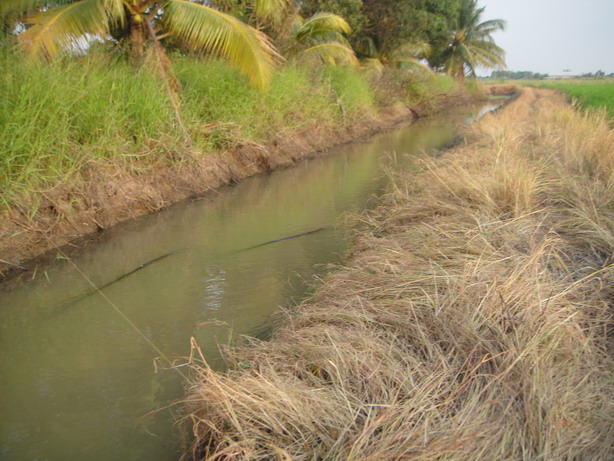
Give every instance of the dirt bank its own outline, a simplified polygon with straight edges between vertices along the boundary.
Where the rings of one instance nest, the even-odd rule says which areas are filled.
[[[603,118],[577,113],[556,93],[527,89],[516,101],[477,124],[458,147],[435,160],[424,162],[421,174],[397,178],[378,208],[359,217],[363,227],[349,263],[328,277],[312,297],[290,312],[271,340],[229,351],[229,371],[216,373],[203,362],[194,363],[194,377],[186,399],[196,440],[192,453],[196,460],[332,459],[337,460],[412,459],[423,460],[584,459],[605,460],[614,458],[612,355],[607,346],[612,324],[612,287],[614,283],[614,209],[611,205],[614,194],[614,132]]]
[[[112,226],[122,221],[155,211],[187,198],[201,196],[224,185],[235,183],[247,177],[267,171],[290,166],[302,159],[316,155],[333,146],[358,140],[455,105],[464,104],[477,96],[468,94],[458,94],[434,99],[413,107],[400,105],[383,110],[375,116],[369,116],[342,128],[314,125],[300,132],[281,133],[267,144],[242,144],[231,150],[193,157],[188,151],[170,153],[150,170],[142,172],[130,165],[90,162],[69,183],[45,192],[38,212],[32,218],[26,210],[34,207],[15,208],[0,215],[0,277],[7,277],[31,268],[33,264],[26,261],[56,246],[61,246],[78,238]]]

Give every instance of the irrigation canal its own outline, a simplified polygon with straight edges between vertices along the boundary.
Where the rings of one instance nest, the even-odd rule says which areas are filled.
[[[104,232],[95,242],[77,251],[66,249],[77,268],[105,293],[103,298],[68,261],[59,257],[27,278],[0,284],[0,345],[3,367],[0,377],[0,458],[14,460],[130,460],[171,461],[181,456],[171,409],[160,410],[183,395],[183,381],[177,370],[171,370],[149,343],[153,343],[167,357],[180,363],[190,353],[190,337],[195,337],[213,367],[220,367],[219,347],[240,335],[266,337],[273,326],[275,309],[302,298],[315,276],[324,272],[329,264],[340,262],[349,245],[343,214],[367,208],[384,189],[390,168],[405,168],[415,156],[431,153],[452,141],[463,123],[495,106],[468,108],[434,119],[426,119],[364,142],[343,146],[294,168],[254,177],[205,199],[180,203],[163,211],[127,222]],[[109,304],[109,300],[135,324],[142,336]]]

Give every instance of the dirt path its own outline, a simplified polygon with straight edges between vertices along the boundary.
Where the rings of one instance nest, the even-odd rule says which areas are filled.
[[[528,88],[512,105],[476,125],[463,144],[436,160],[425,162],[419,177],[398,177],[379,207],[360,218],[362,226],[350,263],[329,276],[311,298],[293,310],[271,340],[229,352],[229,371],[218,374],[202,364],[194,364],[194,379],[187,399],[197,440],[193,450],[196,459],[291,459],[295,460],[448,459],[582,459],[605,460],[614,458],[612,355],[608,353],[607,333],[612,324],[612,287],[614,283],[614,209],[611,205],[614,194],[614,134],[605,120],[575,113],[558,94]]]

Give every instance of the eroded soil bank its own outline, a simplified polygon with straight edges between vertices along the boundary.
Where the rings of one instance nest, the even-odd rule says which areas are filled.
[[[333,459],[354,460],[377,459],[613,459],[614,453],[613,395],[611,338],[614,237],[614,180],[614,133],[605,119],[575,112],[559,94],[529,88],[507,108],[485,118],[467,135],[466,142],[438,159],[424,162],[421,174],[397,178],[379,207],[360,217],[363,226],[349,264],[328,276],[313,296],[291,311],[270,342],[257,342],[228,352],[229,371],[216,373],[203,362],[195,362],[193,380],[186,399],[196,440],[192,452],[194,459]]]
[[[231,150],[196,157],[186,152],[174,152],[159,161],[152,171],[143,172],[128,165],[107,164],[90,162],[70,183],[46,192],[38,212],[32,218],[26,210],[16,207],[0,215],[0,277],[26,270],[29,265],[26,261],[50,249],[64,245],[78,238],[109,227],[125,220],[156,211],[187,198],[201,196],[220,187],[259,173],[290,166],[302,159],[316,155],[333,146],[361,139],[392,128],[401,123],[408,123],[417,118],[438,112],[448,107],[467,103],[476,99],[476,95],[461,93],[431,100],[414,107],[400,105],[383,110],[375,116],[369,115],[356,122],[340,127],[315,125],[301,132],[281,133],[267,144],[243,144]]]

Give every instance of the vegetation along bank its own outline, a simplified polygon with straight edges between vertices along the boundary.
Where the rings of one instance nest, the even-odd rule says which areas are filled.
[[[251,0],[208,2],[181,0],[127,2],[114,0],[5,0],[0,7],[0,144],[3,148],[0,163],[0,271],[26,269],[25,259],[81,236],[262,171],[285,166],[332,145],[356,139],[467,98],[465,75],[475,76],[477,65],[497,67],[503,64],[503,51],[493,43],[488,34],[503,27],[502,20],[479,22],[482,11],[475,0],[448,0],[441,2],[404,2],[386,1],[331,1]]]
[[[421,116],[480,97],[477,93],[465,92],[450,78],[430,75],[412,76],[403,81],[396,76],[386,81],[387,76],[372,77],[352,67],[331,67],[312,70],[298,66],[289,66],[278,72],[267,92],[263,95],[233,69],[223,62],[201,62],[178,57],[173,63],[183,88],[182,113],[191,140],[187,144],[174,125],[172,112],[163,96],[158,93],[156,79],[144,72],[136,73],[126,64],[115,61],[111,67],[107,58],[96,56],[84,62],[66,64],[44,68],[24,66],[12,61],[4,81],[4,93],[12,96],[9,121],[4,127],[3,202],[0,206],[0,253],[3,260],[14,264],[76,237],[109,227],[120,221],[155,211],[183,199],[196,196],[254,174],[289,165],[334,145],[356,140]],[[91,86],[98,86],[100,91],[92,92]]]
[[[464,143],[434,160],[422,160],[419,174],[396,177],[379,207],[357,218],[362,225],[349,263],[327,277],[311,298],[287,312],[272,340],[228,350],[229,371],[213,372],[204,361],[194,364],[193,380],[186,400],[196,441],[193,450],[195,459],[329,459],[342,460],[391,459],[582,459],[605,460],[614,458],[612,322],[612,287],[614,283],[614,132],[604,114],[583,114],[570,107],[560,93],[526,88],[517,100],[474,126]]]

